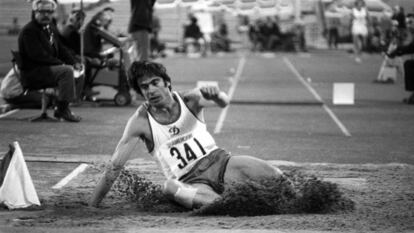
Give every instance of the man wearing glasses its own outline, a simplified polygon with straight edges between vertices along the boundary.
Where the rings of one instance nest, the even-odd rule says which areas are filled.
[[[35,0],[32,4],[32,20],[23,27],[18,39],[18,47],[22,62],[21,67],[21,79],[23,87],[27,89],[39,89],[51,87],[57,87],[58,91],[57,102],[57,107],[54,114],[55,117],[71,122],[79,122],[81,118],[73,114],[69,108],[69,103],[76,100],[75,89],[74,70],[81,70],[82,66],[61,43],[58,38],[58,32],[52,22],[54,13],[57,6],[53,0]]]

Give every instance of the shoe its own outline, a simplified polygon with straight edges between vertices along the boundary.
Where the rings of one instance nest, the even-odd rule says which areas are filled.
[[[393,79],[389,78],[385,80],[384,83],[387,84],[394,84],[395,83]]]
[[[394,80],[389,78],[390,79],[382,80],[374,80],[373,83],[388,84],[393,84],[396,82]]]
[[[91,98],[95,96],[95,95],[99,95],[100,93],[99,91],[95,91],[91,89],[87,89],[85,90],[84,90],[82,94],[83,94],[84,98]]]
[[[403,101],[403,103],[411,105],[414,105],[414,99],[412,98],[404,98]]]
[[[69,108],[64,109],[66,110],[61,111],[57,109],[56,109],[54,113],[54,117],[58,119],[62,119],[69,122],[80,122],[82,117],[74,115],[70,110]]]

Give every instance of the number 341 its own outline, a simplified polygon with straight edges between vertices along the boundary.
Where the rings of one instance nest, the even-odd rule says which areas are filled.
[[[198,158],[197,157],[193,150],[188,143],[185,143],[183,144],[184,148],[185,158],[176,147],[172,147],[170,150],[170,152],[171,156],[177,158],[180,162],[177,166],[181,169],[185,168],[188,164],[189,161],[195,160]],[[203,147],[200,143],[196,138],[193,138],[194,141],[199,148],[203,155],[207,154],[206,153]]]

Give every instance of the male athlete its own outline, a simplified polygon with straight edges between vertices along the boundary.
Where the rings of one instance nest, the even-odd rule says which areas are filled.
[[[126,162],[134,151],[136,145],[142,140],[151,155],[156,159],[166,178],[163,189],[165,195],[180,204],[190,209],[197,208],[210,203],[219,198],[226,185],[235,182],[244,182],[248,180],[259,180],[263,178],[278,178],[282,176],[282,172],[277,168],[273,167],[262,160],[248,156],[232,156],[227,152],[217,146],[211,134],[207,131],[203,113],[203,109],[208,101],[212,101],[222,108],[229,104],[229,97],[216,86],[203,87],[180,93],[171,90],[171,80],[163,66],[157,63],[144,61],[135,61],[131,66],[129,72],[130,83],[134,90],[146,100],[129,119],[123,134],[108,165],[93,194],[90,205],[97,207],[111,187]]]

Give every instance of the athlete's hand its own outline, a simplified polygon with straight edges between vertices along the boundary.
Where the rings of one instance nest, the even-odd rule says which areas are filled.
[[[217,100],[219,96],[220,92],[220,89],[216,86],[204,86],[200,88],[200,91],[203,97],[207,100]]]

